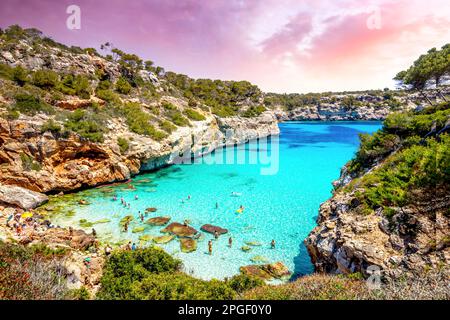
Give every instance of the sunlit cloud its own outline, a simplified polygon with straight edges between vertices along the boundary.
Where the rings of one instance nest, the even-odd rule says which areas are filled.
[[[26,27],[37,27],[56,40],[72,45],[98,48],[102,42],[109,41],[123,50],[136,53],[170,70],[187,74],[193,77],[202,77],[252,81],[266,91],[287,92],[329,91],[380,88],[393,85],[391,78],[400,70],[407,67],[416,57],[432,47],[439,47],[450,41],[450,7],[445,0],[344,0],[340,1],[324,0],[220,0],[208,1],[186,0],[159,0],[137,1],[102,0],[96,1],[80,0],[75,2],[82,9],[82,21],[81,30],[69,30],[65,27],[66,7],[74,1],[28,0],[21,1],[3,0],[0,4],[0,27],[16,23]]]

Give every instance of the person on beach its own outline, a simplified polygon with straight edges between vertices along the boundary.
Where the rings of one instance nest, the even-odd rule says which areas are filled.
[[[275,249],[275,241],[276,240],[272,239],[271,244],[271,248],[274,249]]]
[[[126,250],[130,251],[132,248],[132,243],[130,240],[126,246]]]
[[[145,215],[141,214],[140,215],[141,222],[144,222],[144,216]]]
[[[111,246],[108,244],[105,248],[105,255],[108,256],[111,254],[112,250]]]
[[[69,226],[69,235],[71,239],[73,235],[73,230],[72,226]]]
[[[6,221],[6,226],[9,227],[10,227],[9,224],[9,222],[13,219],[14,215],[12,214],[10,214]]]
[[[124,232],[127,232],[128,230],[128,223],[127,221],[124,225]]]
[[[232,247],[232,237],[229,237],[228,243],[230,248]]]
[[[216,229],[214,232],[214,238],[217,240],[219,237],[219,235]]]
[[[95,229],[93,227],[92,229],[92,236],[96,237],[97,234]]]
[[[183,223],[184,226],[188,226],[188,220],[185,219]]]
[[[209,255],[212,255],[212,242],[213,241],[209,240],[208,245],[208,249]]]
[[[131,247],[131,250],[134,251],[137,249],[136,246],[136,245],[134,242]]]
[[[121,197],[121,203],[124,204],[124,199],[125,198]]]

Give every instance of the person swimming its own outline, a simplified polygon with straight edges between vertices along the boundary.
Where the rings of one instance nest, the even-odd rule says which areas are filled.
[[[208,249],[209,255],[212,255],[212,242],[213,241],[209,240],[208,245]]]
[[[228,243],[230,248],[232,247],[232,237],[229,237]]]
[[[138,200],[139,199],[138,196],[139,195],[135,195],[135,200]]]

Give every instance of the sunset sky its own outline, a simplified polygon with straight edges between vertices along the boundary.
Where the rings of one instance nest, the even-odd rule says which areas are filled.
[[[167,70],[183,73],[195,78],[208,78],[228,80],[248,80],[256,84],[264,91],[281,92],[307,92],[336,91],[393,87],[392,77],[399,71],[405,68],[420,55],[432,47],[440,47],[450,41],[450,5],[448,0],[282,0],[143,0],[139,1],[103,0],[92,1],[84,0],[59,1],[43,0],[26,0],[20,1],[0,0],[0,27],[4,28],[12,24],[18,24],[24,27],[36,27],[57,41],[70,45],[99,48],[100,44],[109,41],[116,47],[153,61]],[[68,15],[65,8],[73,3],[81,8],[81,30],[70,30],[65,26]]]

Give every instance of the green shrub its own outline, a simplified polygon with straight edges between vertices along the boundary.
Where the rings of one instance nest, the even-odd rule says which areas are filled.
[[[55,87],[58,83],[59,81],[59,77],[57,73],[51,70],[47,70],[44,69],[36,71],[32,74],[32,82],[34,85],[43,89],[51,89]]]
[[[81,98],[86,99],[90,98],[90,87],[88,78],[86,76],[80,75],[73,76],[72,74],[68,74],[62,78],[61,82],[57,84],[57,89],[61,92],[65,94],[72,95],[76,95]]]
[[[0,300],[59,300],[67,298],[67,290],[66,285],[64,260],[61,255],[52,255],[45,253],[43,249],[36,250],[35,246],[27,247],[21,245],[10,243],[0,242]]]
[[[108,89],[103,90],[101,89],[99,90],[97,90],[96,93],[97,97],[108,102],[112,102],[116,103],[120,101],[120,100],[117,94],[112,91]]]
[[[67,120],[64,124],[64,127],[68,130],[75,132],[82,137],[88,140],[95,142],[103,142],[104,138],[103,135],[104,127],[102,122],[91,113],[89,113],[85,110],[77,109],[69,116]]]
[[[266,111],[266,108],[264,106],[260,105],[261,106],[252,106],[248,108],[245,112],[243,112],[242,116],[250,118],[250,117],[254,117],[258,116],[265,111]]]
[[[115,85],[115,87],[116,91],[122,94],[129,94],[132,88],[132,87],[129,83],[124,77],[120,77],[117,81]]]
[[[153,247],[131,251],[122,251],[114,252],[105,263],[103,275],[101,279],[101,288],[97,295],[98,299],[210,299],[231,299],[235,296],[235,292],[224,282],[216,280],[208,281],[197,279],[180,272],[181,262],[168,254],[161,249]]]
[[[190,119],[196,121],[203,121],[206,119],[204,115],[203,115],[197,111],[193,109],[189,108],[186,108],[184,112],[187,116]]]
[[[11,73],[11,80],[15,81],[18,85],[22,86],[26,83],[28,82],[28,73],[24,68],[20,66],[15,66],[17,67],[12,68]]]
[[[20,115],[20,112],[16,111],[18,110],[13,110],[9,109],[6,114],[5,116],[7,120],[15,120],[19,119]]]
[[[30,115],[34,115],[41,112],[48,114],[54,114],[54,110],[51,106],[44,102],[38,97],[26,93],[16,94],[15,99],[16,101],[14,105],[13,109],[22,113]]]
[[[262,286],[265,284],[263,280],[260,279],[255,277],[251,277],[243,274],[239,274],[234,276],[230,279],[226,283],[235,291],[239,293],[243,293],[243,292],[257,287]]]
[[[175,129],[176,131],[176,126],[174,125],[170,122],[166,120],[164,120],[159,123],[161,129],[168,133],[172,133]]]
[[[128,152],[129,147],[129,143],[127,139],[122,137],[119,137],[117,140],[121,154],[124,154],[127,150]]]
[[[48,131],[54,134],[58,134],[60,133],[62,129],[60,125],[52,119],[50,119],[44,123],[41,128],[41,132],[43,132],[43,133]]]
[[[112,85],[110,81],[108,80],[102,80],[104,81],[100,81],[97,87],[97,90],[105,90],[110,89]]]
[[[89,292],[86,288],[87,287],[82,286],[81,288],[77,289],[70,290],[67,295],[68,295],[69,298],[75,300],[87,300],[91,299],[91,296]]]
[[[189,120],[182,115],[180,111],[176,110],[172,111],[170,111],[166,114],[169,118],[175,125],[180,126],[186,126],[190,125]]]
[[[31,170],[36,171],[40,171],[42,167],[41,166],[38,162],[35,161],[33,157],[28,155],[24,153],[21,153],[20,155],[22,166],[22,167],[25,171],[29,171]]]
[[[167,135],[163,132],[155,129],[150,123],[152,117],[147,113],[143,111],[138,103],[129,103],[120,109],[122,115],[126,117],[127,124],[131,131],[142,135],[146,135],[158,141],[164,139]]]

